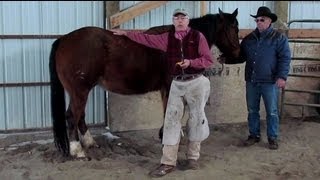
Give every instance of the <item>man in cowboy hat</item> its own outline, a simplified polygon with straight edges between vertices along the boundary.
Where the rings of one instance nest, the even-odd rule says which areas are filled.
[[[260,99],[263,98],[266,114],[267,136],[269,145],[269,149],[278,149],[279,124],[278,105],[278,93],[280,88],[284,88],[286,84],[286,81],[290,66],[291,56],[289,45],[287,37],[274,29],[271,25],[277,21],[277,15],[271,12],[271,10],[267,7],[263,6],[258,8],[257,15],[249,15],[256,19],[255,20],[257,26],[255,30],[246,36],[241,43],[241,55],[239,59],[230,61],[225,61],[226,64],[233,64],[246,62],[245,69],[246,93],[246,98],[248,114],[248,119],[249,134],[248,138],[244,143],[245,146],[249,146],[253,145],[261,140],[260,127]]]
[[[264,31],[265,30],[270,27],[272,22],[273,23],[277,21],[277,15],[273,13],[271,13],[271,11],[268,7],[262,6],[263,7],[259,7],[259,8],[256,15],[249,15],[253,17],[254,17],[256,22],[257,22],[257,27],[260,32]],[[264,20],[266,20],[265,24],[264,22],[263,24]],[[262,23],[259,23],[260,20]],[[260,17],[262,18],[259,18]]]

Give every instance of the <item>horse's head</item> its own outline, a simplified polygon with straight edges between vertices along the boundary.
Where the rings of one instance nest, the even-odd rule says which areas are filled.
[[[217,21],[216,42],[217,47],[218,47],[225,57],[232,58],[238,58],[240,54],[240,47],[238,34],[239,32],[237,16],[238,14],[238,9],[237,9],[231,14],[222,12],[219,7],[219,13]]]
[[[238,8],[231,14],[222,12],[219,8],[219,14],[208,14],[204,16],[199,18],[191,19],[189,26],[202,32],[206,38],[208,42],[210,48],[214,43],[224,55],[230,58],[238,58],[240,51],[240,47],[238,35],[239,30],[238,26],[238,22],[236,17],[238,13]]]

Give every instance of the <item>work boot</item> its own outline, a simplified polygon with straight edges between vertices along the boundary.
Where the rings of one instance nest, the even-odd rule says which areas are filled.
[[[162,163],[159,167],[149,173],[150,176],[153,177],[161,177],[175,170],[175,166],[163,164]]]
[[[250,136],[252,135],[248,136],[248,139],[244,142],[244,146],[250,146],[255,144],[256,143],[260,142],[260,137],[254,136]]]
[[[193,159],[188,159],[187,162],[185,169],[186,170],[190,170],[188,169],[192,170],[196,170],[199,169],[199,165],[197,161]]]
[[[276,139],[272,139],[268,138],[269,148],[269,149],[273,150],[277,150],[278,148],[278,143]]]

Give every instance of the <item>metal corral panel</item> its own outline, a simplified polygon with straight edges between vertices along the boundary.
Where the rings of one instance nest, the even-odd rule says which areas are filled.
[[[310,19],[315,19],[319,20],[320,18],[319,10],[320,8],[320,2],[318,1],[290,1],[288,10],[289,12],[289,21],[293,20]],[[320,27],[320,23],[299,23],[295,22],[290,25],[290,29],[300,29],[298,28],[305,29],[319,29]]]
[[[25,2],[17,1],[13,2],[7,1],[0,1],[0,35],[62,35],[69,32],[84,26],[96,26],[104,28],[104,5],[103,1],[86,1],[81,2],[73,1],[68,2],[44,1],[33,1]],[[15,83],[42,83],[49,82],[49,55],[52,43],[56,39],[0,39],[0,84]],[[4,130],[51,127],[50,92],[50,88],[48,85],[36,86],[23,86],[4,87],[0,87],[0,101],[2,102],[0,106],[0,130]],[[102,88],[96,87],[90,94],[86,111],[86,121],[88,124],[97,123],[103,123],[105,120],[105,94]]]

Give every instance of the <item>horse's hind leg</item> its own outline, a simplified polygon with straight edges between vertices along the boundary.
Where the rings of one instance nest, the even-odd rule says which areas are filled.
[[[95,147],[99,147],[93,138],[85,122],[85,115],[84,113],[81,117],[79,122],[78,125],[79,130],[80,134],[79,133],[80,140],[82,144],[85,148]]]
[[[97,147],[99,147],[98,146],[92,137],[89,130],[86,125],[85,120],[85,114],[86,113],[82,114],[80,120],[78,124],[78,136],[82,146],[86,147],[84,148],[89,148],[94,146]],[[74,121],[73,116],[70,105],[67,111],[66,116],[66,117],[69,123],[72,123]]]
[[[82,92],[79,94],[72,94],[70,97],[70,104],[67,113],[68,126],[69,130],[70,148],[70,154],[75,157],[79,158],[83,158],[85,157],[85,153],[79,140],[78,131],[79,126],[78,125],[82,117],[84,116],[85,112],[85,108],[87,100],[88,92],[78,90],[77,92]]]

